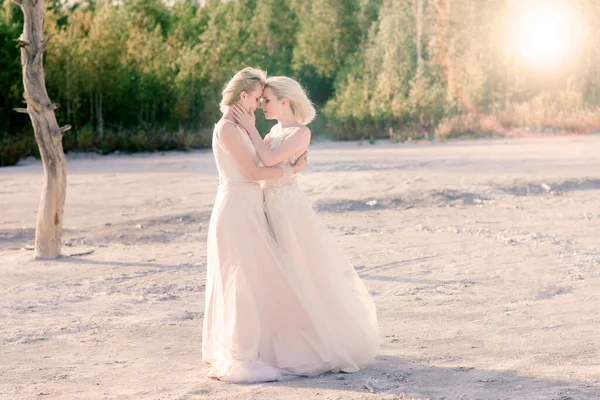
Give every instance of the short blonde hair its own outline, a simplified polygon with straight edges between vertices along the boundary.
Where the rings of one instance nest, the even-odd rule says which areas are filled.
[[[266,82],[265,89],[269,87],[279,99],[288,99],[293,113],[298,123],[305,125],[311,122],[316,117],[316,111],[312,103],[309,99],[306,93],[302,87],[298,82],[291,78],[283,76],[275,76],[267,79]]]
[[[222,92],[222,99],[220,103],[220,108],[221,112],[225,113],[229,107],[239,101],[241,93],[244,92],[249,93],[255,90],[257,83],[264,87],[266,80],[266,72],[262,70],[250,67],[247,67],[236,73],[232,79],[227,84]]]

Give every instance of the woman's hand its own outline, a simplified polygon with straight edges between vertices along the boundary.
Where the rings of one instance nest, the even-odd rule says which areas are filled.
[[[255,119],[254,110],[252,109],[248,111],[244,109],[241,105],[237,104],[231,107],[233,115],[237,123],[248,132],[249,132],[255,128]]]

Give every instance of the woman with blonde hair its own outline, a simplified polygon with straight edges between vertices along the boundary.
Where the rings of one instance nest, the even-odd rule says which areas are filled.
[[[311,204],[298,185],[294,174],[289,174],[279,178],[263,181],[265,213],[278,245],[293,260],[294,286],[304,297],[319,306],[309,310],[311,318],[321,321],[318,327],[318,344],[312,352],[313,358],[319,359],[331,369],[346,372],[356,372],[374,359],[380,348],[379,333],[375,306],[371,296],[339,245],[313,210]],[[278,121],[263,141],[256,129],[254,115],[239,107],[234,107],[233,114],[242,127],[247,131],[264,166],[290,168],[308,149],[312,132],[305,126],[315,118],[315,109],[299,83],[289,77],[269,77],[266,82],[262,97],[262,108],[266,118]]]
[[[288,361],[286,346],[295,346],[302,341],[302,332],[289,332],[283,325],[290,314],[298,317],[298,322],[310,327],[313,323],[304,306],[289,287],[290,283],[285,271],[285,260],[270,232],[263,208],[263,195],[259,181],[282,178],[301,171],[307,162],[304,156],[294,165],[259,167],[259,158],[246,132],[232,120],[232,105],[252,114],[258,107],[266,77],[263,71],[252,68],[245,68],[234,76],[222,92],[221,110],[224,114],[213,129],[212,148],[219,175],[219,186],[210,220],[207,243],[207,261],[205,307],[202,342],[203,360],[211,365],[208,377],[233,382],[256,382],[277,380],[295,372],[302,372],[303,360],[288,363],[288,369],[280,368],[279,359]],[[282,343],[273,344],[274,339]]]

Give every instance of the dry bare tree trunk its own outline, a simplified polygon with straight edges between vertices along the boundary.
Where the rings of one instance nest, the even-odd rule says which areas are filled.
[[[423,30],[424,20],[424,7],[423,0],[415,0],[415,11],[416,33],[416,39],[417,61],[417,75],[421,76],[423,69],[422,43]]]
[[[98,90],[95,95],[95,100],[96,112],[97,122],[96,129],[98,133],[100,138],[102,139],[104,134],[104,126],[103,113],[102,106],[103,108],[102,100],[103,102],[102,93],[102,81],[100,77],[100,73],[98,70],[97,72]]]
[[[21,49],[21,58],[23,74],[24,94],[27,105],[26,109],[19,108],[14,110],[19,112],[28,113],[32,122],[36,141],[40,151],[44,172],[44,182],[39,205],[37,218],[35,244],[35,256],[39,259],[53,259],[60,256],[63,216],[66,193],[66,160],[62,145],[62,135],[71,128],[68,124],[64,128],[59,128],[54,112],[58,105],[51,103],[47,93],[43,65],[43,53],[52,36],[44,40],[43,33],[45,16],[44,0],[11,0],[22,9],[24,16],[24,32],[18,40],[18,44]]]

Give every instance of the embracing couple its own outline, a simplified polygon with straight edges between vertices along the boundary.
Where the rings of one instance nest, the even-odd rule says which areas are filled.
[[[314,212],[310,203],[297,184],[295,174],[304,170],[311,133],[306,126],[315,116],[315,109],[299,83],[289,77],[266,77],[265,71],[246,67],[237,73],[223,90],[220,107],[223,115],[214,128],[212,146],[220,182],[209,226],[205,308],[202,344],[203,360],[211,365],[208,377],[233,382],[266,382],[297,376],[314,376],[328,371],[355,372],[373,360],[379,350],[379,337],[375,305],[369,293],[340,247]],[[267,119],[279,121],[263,140],[255,126],[254,111],[261,107]]]

